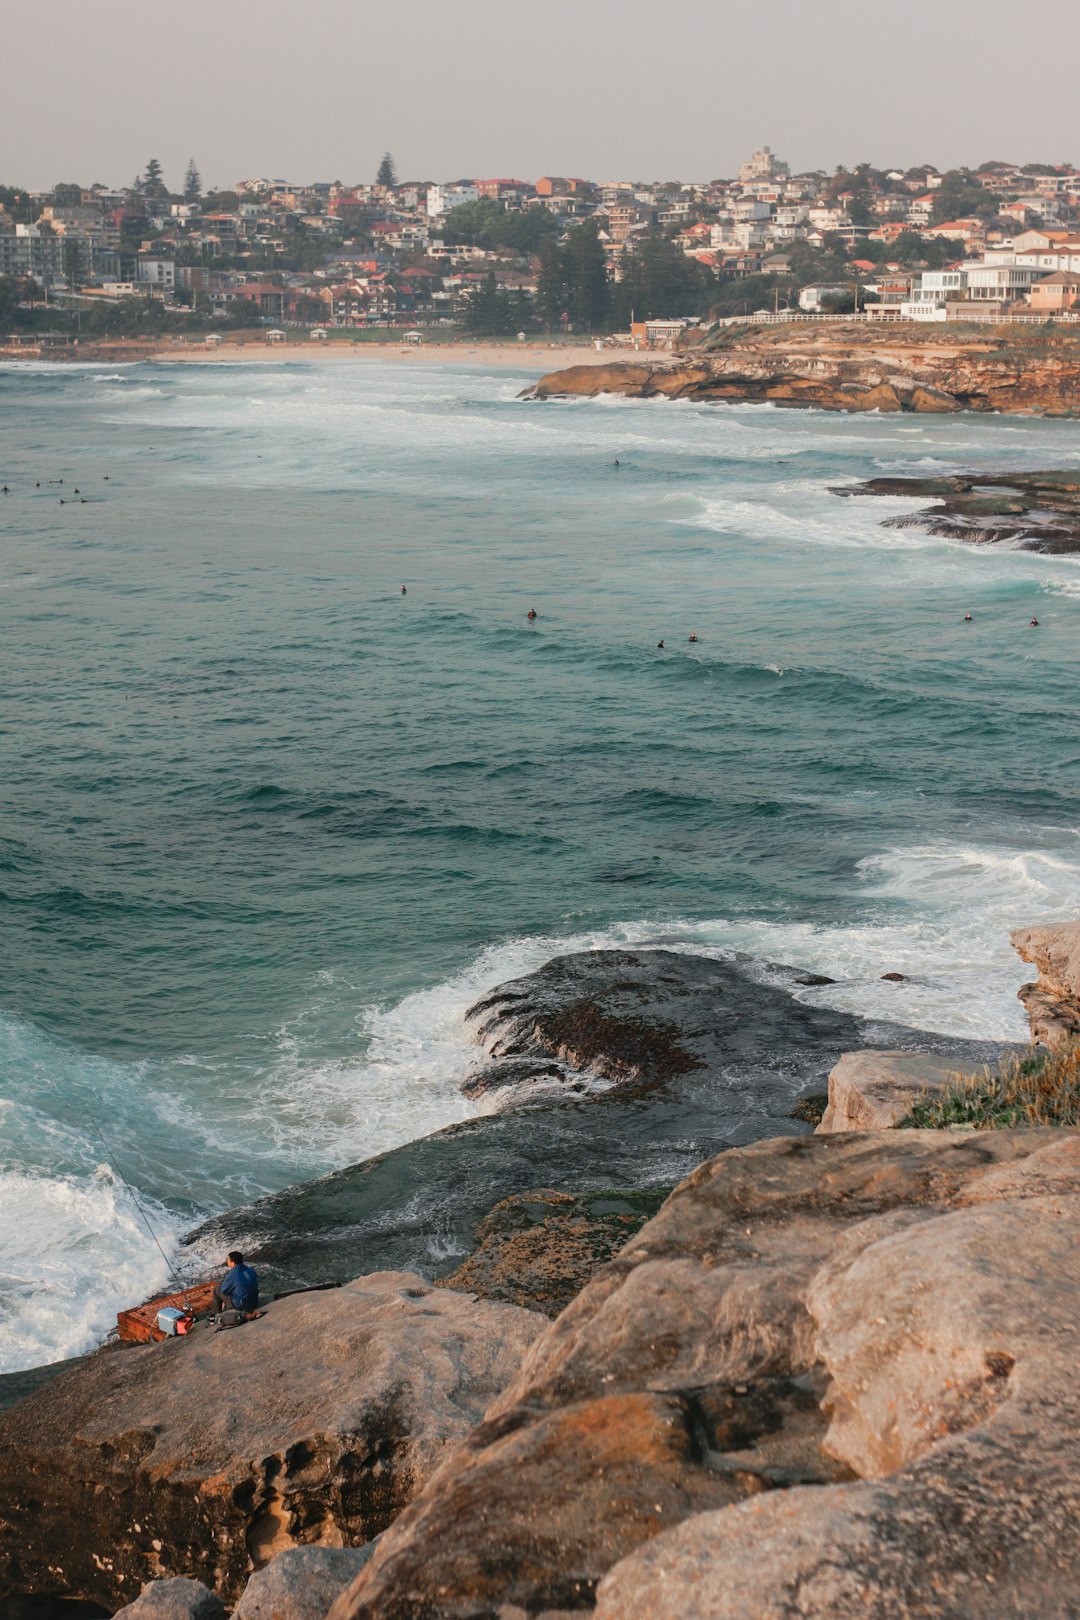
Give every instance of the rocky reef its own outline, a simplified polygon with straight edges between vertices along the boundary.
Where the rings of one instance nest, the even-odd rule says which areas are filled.
[[[884,519],[883,527],[902,529],[912,527],[928,533],[976,544],[1000,544],[1053,555],[1080,551],[1080,473],[1074,470],[1040,472],[976,473],[934,478],[879,477],[854,485],[833,488],[832,493],[841,496],[895,496],[934,499],[935,504],[917,512]]]
[[[560,957],[482,998],[466,1017],[479,1051],[465,1087],[494,1110],[396,1150],[234,1210],[201,1226],[188,1239],[194,1263],[214,1263],[232,1245],[253,1258],[270,1289],[306,1286],[374,1270],[414,1270],[431,1280],[450,1272],[476,1247],[478,1227],[497,1202],[541,1188],[572,1195],[671,1187],[723,1148],[778,1134],[805,1135],[812,1127],[792,1113],[804,1093],[823,1093],[829,1072],[844,1051],[868,1047],[930,1051],[980,1067],[1001,1050],[994,1043],[958,1041],[836,1011],[819,1000],[821,988],[796,971],[736,955],[721,959],[662,949],[592,951]],[[542,1284],[536,1308],[550,1297]]]
[[[1061,326],[928,325],[824,322],[718,328],[704,341],[680,355],[639,361],[571,367],[542,377],[524,396],[538,400],[613,393],[628,397],[771,403],[841,411],[942,412],[969,410],[1064,416],[1080,415],[1080,332]]]

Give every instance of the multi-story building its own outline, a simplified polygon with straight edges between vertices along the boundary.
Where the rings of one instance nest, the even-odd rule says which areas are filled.
[[[17,224],[14,231],[0,232],[0,275],[14,277],[30,276],[41,285],[48,285],[64,271],[64,238],[42,230],[36,225]]]

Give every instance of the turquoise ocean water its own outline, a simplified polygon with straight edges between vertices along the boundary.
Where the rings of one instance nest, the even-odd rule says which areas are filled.
[[[460,1016],[476,993],[569,947],[658,939],[709,952],[738,947],[833,975],[839,984],[807,993],[848,1009],[960,1034],[1021,1035],[1010,926],[1080,913],[1079,560],[970,548],[879,525],[911,502],[837,499],[828,486],[885,472],[1080,465],[1080,425],[1015,419],[860,417],[662,403],[518,401],[529,375],[414,358],[399,362],[0,366],[0,621],[4,646],[0,732],[0,1371],[84,1351],[164,1267],[104,1152],[98,1125],[167,1242],[201,1216],[467,1117],[458,1084],[473,1055]]]

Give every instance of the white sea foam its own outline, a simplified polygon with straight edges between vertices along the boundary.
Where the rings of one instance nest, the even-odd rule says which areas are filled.
[[[0,1171],[0,1206],[4,1214],[0,1261],[0,1373],[82,1354],[94,1347],[114,1325],[116,1309],[168,1284],[169,1270],[149,1237],[133,1201],[104,1164],[87,1177],[40,1175],[12,1170]],[[163,1243],[171,1246],[177,1234],[165,1212],[151,1203],[150,1209]]]

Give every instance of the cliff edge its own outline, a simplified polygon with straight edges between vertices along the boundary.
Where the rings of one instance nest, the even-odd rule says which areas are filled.
[[[921,412],[990,411],[1058,416],[1080,416],[1080,331],[1068,327],[1035,325],[892,325],[826,322],[726,328],[684,355],[605,365],[575,366],[546,375],[521,397],[540,399],[618,394],[626,397],[769,403],[847,411]]]

